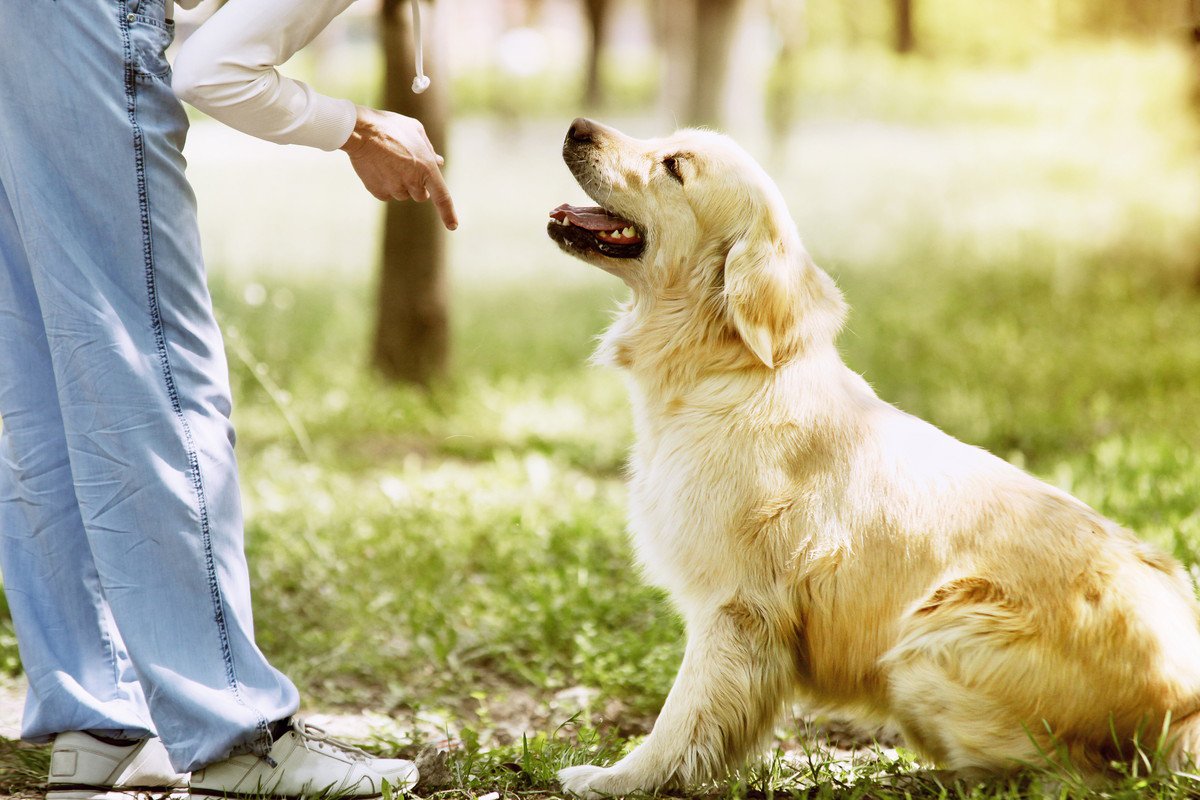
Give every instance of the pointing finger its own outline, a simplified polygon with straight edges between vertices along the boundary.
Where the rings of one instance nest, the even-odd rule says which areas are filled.
[[[455,230],[458,226],[458,220],[453,201],[448,188],[441,174],[437,169],[429,170],[424,186],[429,193],[443,223],[448,230]]]

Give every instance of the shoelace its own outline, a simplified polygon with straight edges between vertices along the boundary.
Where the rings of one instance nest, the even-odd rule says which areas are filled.
[[[420,0],[411,0],[413,23],[413,31],[416,74],[412,84],[412,91],[417,94],[423,93],[430,86],[431,80],[423,73],[423,43],[421,30],[420,7]]]
[[[292,729],[303,744],[306,750],[312,750],[310,743],[316,745],[317,749],[323,750],[327,745],[349,755],[356,760],[368,760],[375,757],[353,745],[330,736],[323,729],[306,723],[299,719],[294,719],[292,723]]]

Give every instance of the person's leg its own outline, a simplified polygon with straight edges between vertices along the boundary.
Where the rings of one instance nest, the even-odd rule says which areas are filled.
[[[102,587],[147,697],[152,721],[179,770],[198,768],[242,748],[265,754],[271,746],[270,723],[293,714],[299,702],[294,686],[265,660],[254,641],[230,411],[227,369],[204,278],[192,194],[185,178],[181,150],[188,122],[172,93],[162,51],[168,36],[160,0],[142,0],[135,11],[122,0],[79,0],[69,3],[0,3],[0,26],[7,40],[0,56],[0,179],[9,189],[46,331],[77,498]]]
[[[151,725],[144,697],[102,594],[76,500],[45,333],[27,259],[4,186],[0,185],[0,429],[0,568],[29,686],[22,728],[23,738],[37,742],[63,731],[92,731],[133,738],[150,735]]]

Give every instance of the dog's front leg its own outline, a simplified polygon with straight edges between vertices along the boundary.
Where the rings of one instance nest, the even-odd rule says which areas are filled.
[[[763,739],[776,717],[793,672],[786,637],[772,628],[764,611],[735,598],[689,623],[689,637],[680,671],[652,731],[643,744],[612,767],[578,766],[560,770],[559,777],[565,791],[588,798],[652,790],[669,784],[688,785],[719,775],[726,766],[735,764]]]

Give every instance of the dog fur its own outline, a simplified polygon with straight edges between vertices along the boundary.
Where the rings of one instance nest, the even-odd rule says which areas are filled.
[[[686,624],[687,645],[679,673],[650,736],[613,767],[575,766],[559,773],[564,789],[579,796],[616,795],[719,778],[760,746],[786,702],[794,699],[898,726],[910,746],[938,765],[952,770],[998,772],[1065,759],[1085,773],[1101,773],[1112,758],[1131,758],[1133,741],[1154,742],[1168,727],[1171,766],[1191,762],[1200,744],[1200,621],[1192,587],[1177,563],[1076,499],[980,449],[969,446],[880,400],[862,378],[844,365],[834,344],[847,309],[835,284],[808,256],[777,188],[759,166],[727,137],[688,129],[665,139],[637,140],[596,123],[585,141],[568,136],[564,157],[584,190],[607,210],[636,223],[646,243],[641,257],[620,259],[565,247],[624,280],[633,295],[603,338],[597,358],[626,372],[637,431],[629,469],[629,529],[647,579],[666,589]]]

